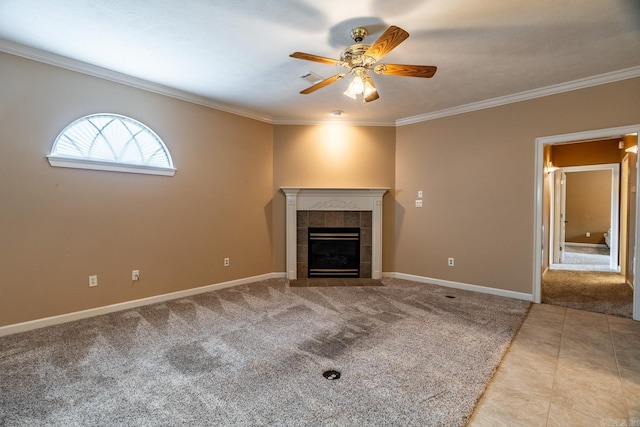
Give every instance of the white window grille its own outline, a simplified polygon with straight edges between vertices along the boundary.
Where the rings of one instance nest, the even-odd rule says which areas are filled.
[[[51,166],[124,172],[174,176],[175,170],[170,154],[162,140],[149,128],[136,120],[120,115],[103,113],[90,115],[78,119],[68,125],[58,136],[53,145],[51,153],[47,157]]]

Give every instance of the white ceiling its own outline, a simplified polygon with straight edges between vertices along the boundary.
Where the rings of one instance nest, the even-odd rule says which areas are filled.
[[[354,123],[393,124],[471,104],[601,76],[640,75],[640,0],[319,0],[111,0],[89,1],[67,0],[0,0],[0,50],[64,65],[60,55],[190,94],[207,103],[275,123],[300,123],[328,121],[332,110],[344,110],[342,119]],[[344,48],[353,42],[348,35],[352,27],[365,26],[370,32],[364,43],[372,43],[391,24],[409,31],[411,36],[380,62],[438,66],[438,71],[432,79],[373,75],[381,99],[364,105],[341,94],[349,83],[347,78],[306,96],[298,92],[312,84],[298,77],[309,70],[327,78],[343,69],[288,57],[294,50],[337,59]]]

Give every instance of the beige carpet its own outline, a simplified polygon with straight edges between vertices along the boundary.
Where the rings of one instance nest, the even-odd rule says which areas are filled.
[[[383,279],[383,286],[292,287],[282,278],[212,292],[0,338],[0,426],[8,426],[350,426],[464,426],[529,309],[530,302],[399,280]],[[328,380],[322,374],[330,370],[341,371],[340,379]]]
[[[614,315],[631,318],[633,306],[633,292],[630,286],[625,283],[624,276],[616,273],[579,271],[549,270],[544,274],[542,282],[542,302],[577,309]]]

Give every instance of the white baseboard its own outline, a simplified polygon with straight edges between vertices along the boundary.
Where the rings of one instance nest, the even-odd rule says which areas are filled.
[[[276,278],[286,278],[286,272],[276,272],[245,278],[159,295],[110,305],[74,312],[0,327],[0,337],[54,325],[143,306],[191,296],[220,289]],[[431,284],[506,297],[529,301],[533,300],[532,294],[523,293],[463,283],[393,272],[387,273],[382,272],[382,277],[396,278]]]
[[[129,309],[170,300],[182,298],[212,291],[274,278],[285,278],[287,274],[283,273],[272,273],[240,279],[164,294],[105,306],[80,311],[49,317],[34,320],[0,327],[0,337],[17,333],[96,316]]]
[[[464,283],[445,280],[407,274],[394,272],[395,273],[383,273],[383,277],[394,278],[409,280],[421,283],[427,283],[447,287],[482,293],[517,299],[528,301],[533,301],[533,295],[531,294],[493,288],[483,286]]]

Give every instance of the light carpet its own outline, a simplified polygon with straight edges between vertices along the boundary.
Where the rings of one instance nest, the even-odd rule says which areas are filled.
[[[564,247],[565,250],[563,256],[562,268],[569,270],[598,271],[603,271],[610,270],[610,250],[606,245],[588,246],[574,245],[570,243],[566,243]]]
[[[608,314],[631,318],[633,309],[633,290],[625,281],[625,277],[618,273],[606,272],[549,270],[544,275],[542,281],[542,302],[571,308]]]
[[[282,278],[217,291],[0,338],[0,426],[202,426],[206,425],[249,426],[269,425],[292,426],[463,426],[528,311],[529,302],[394,279],[383,279],[384,286],[293,288]],[[341,379],[327,380],[321,374],[330,369],[341,371]]]

